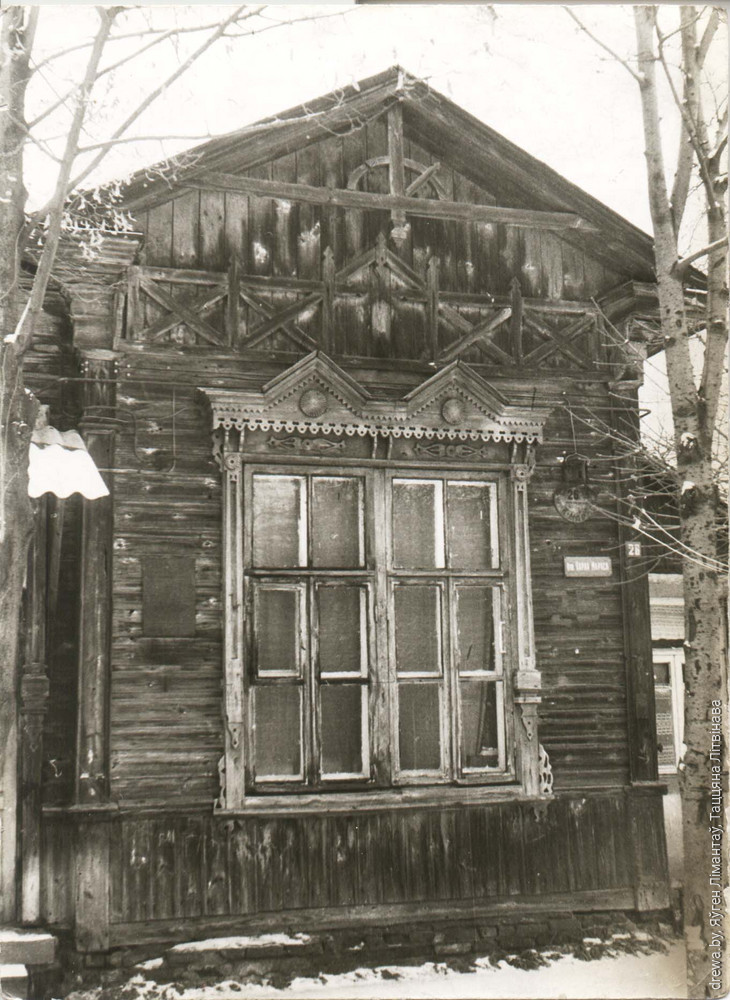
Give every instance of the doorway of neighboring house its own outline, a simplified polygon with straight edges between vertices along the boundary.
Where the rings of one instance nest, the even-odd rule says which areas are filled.
[[[682,816],[678,777],[678,765],[683,752],[684,684],[684,605],[682,593],[682,580],[680,574],[649,574],[651,619],[659,775],[669,788],[664,800],[664,815],[670,874],[673,887],[681,885],[683,880]]]

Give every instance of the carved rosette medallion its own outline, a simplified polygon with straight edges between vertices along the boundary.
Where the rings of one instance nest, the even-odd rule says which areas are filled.
[[[443,420],[449,424],[455,424],[460,422],[464,415],[464,406],[461,400],[456,397],[449,397],[444,402],[441,409]]]
[[[321,416],[328,410],[328,400],[325,393],[316,389],[307,389],[302,394],[299,399],[298,405],[301,412],[307,417],[314,418]]]

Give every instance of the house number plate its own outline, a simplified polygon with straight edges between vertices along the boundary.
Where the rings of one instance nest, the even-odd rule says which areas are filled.
[[[611,558],[602,556],[565,556],[564,561],[564,572],[566,577],[611,577],[613,572]]]

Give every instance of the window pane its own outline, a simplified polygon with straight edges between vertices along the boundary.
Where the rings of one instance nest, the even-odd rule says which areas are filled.
[[[393,480],[392,490],[394,563],[397,567],[411,569],[444,567],[443,539],[442,482],[424,482],[404,480]]]
[[[322,765],[322,773],[326,775],[341,774],[363,774],[363,700],[366,695],[366,688],[359,684],[342,684],[330,685],[324,684],[320,688]]]
[[[257,590],[256,661],[257,673],[299,673],[298,641],[300,592],[293,589],[271,589],[262,587]]]
[[[435,683],[400,683],[398,687],[399,719],[399,754],[401,771],[424,770],[438,770],[441,766],[441,754],[439,688]]]
[[[468,680],[460,682],[462,741],[462,757],[463,767],[467,769],[494,767],[499,766],[497,699],[496,682]]]
[[[440,592],[437,586],[411,585],[402,585],[394,587],[396,666],[398,673],[419,672],[440,673]]]
[[[255,742],[255,766],[257,779],[280,777],[298,777],[301,773],[301,690],[297,686],[256,686],[254,694]]]
[[[362,565],[362,481],[358,478],[334,478],[314,477],[312,483],[312,553],[313,565],[317,567],[357,567]]]
[[[655,691],[655,701],[658,753],[658,765],[664,767],[676,767],[674,726],[673,721],[671,691],[665,688]]]
[[[656,684],[669,685],[670,683],[670,664],[665,662],[654,663],[654,679]]]
[[[493,591],[491,587],[465,586],[457,588],[457,606],[456,610],[458,651],[458,668],[460,672],[487,671],[496,669],[494,650],[493,621]]]
[[[254,475],[253,480],[253,563],[258,567],[286,568],[306,565],[306,539],[304,509],[304,480],[295,477],[268,475]]]
[[[319,616],[319,659],[320,673],[362,673],[366,663],[363,655],[365,638],[363,632],[366,591],[362,588],[353,586],[334,586],[330,587],[319,587],[317,592]]]
[[[447,488],[449,567],[460,569],[486,569],[492,567],[490,510],[491,490],[489,484],[469,484],[449,481]]]

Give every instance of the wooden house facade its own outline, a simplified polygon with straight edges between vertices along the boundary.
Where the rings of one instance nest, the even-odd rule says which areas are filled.
[[[637,377],[654,311],[651,239],[434,91],[397,68],[192,151],[167,169],[139,173],[124,191],[137,233],[107,236],[94,261],[76,264],[69,248],[61,280],[68,298],[77,369],[64,383],[88,445],[112,492],[109,500],[66,500],[63,527],[50,504],[39,592],[48,609],[44,653],[51,698],[24,706],[42,720],[42,742],[24,783],[28,842],[20,851],[25,919],[72,931],[82,953],[238,929],[386,924],[502,912],[663,909],[669,899],[656,745],[647,584],[631,563],[630,529],[616,518],[615,450],[638,433]]]

